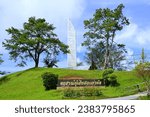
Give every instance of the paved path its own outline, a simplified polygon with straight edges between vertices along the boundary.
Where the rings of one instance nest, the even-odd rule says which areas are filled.
[[[141,96],[146,96],[147,95],[147,91],[143,92],[141,92],[137,94],[128,96],[121,97],[113,98],[103,99],[106,100],[134,100]]]

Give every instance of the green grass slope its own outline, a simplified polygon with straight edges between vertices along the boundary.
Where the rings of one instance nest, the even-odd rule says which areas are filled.
[[[91,71],[83,70],[78,70],[60,69],[40,68],[33,68],[35,69],[30,69],[23,71],[17,72],[3,77],[3,80],[0,80],[0,99],[3,100],[10,99],[14,99],[36,100],[34,99],[39,100],[45,99],[43,100],[61,99],[65,99],[63,96],[63,90],[66,90],[63,88],[58,88],[57,90],[45,91],[43,86],[42,81],[41,75],[45,72],[49,72],[60,75],[59,76],[59,78],[67,77],[72,76],[76,76],[86,78],[101,78],[102,71],[96,70]],[[137,92],[132,92],[124,90],[125,88],[126,87],[131,86],[139,83],[143,80],[136,78],[134,72],[124,71],[116,71],[115,73],[118,77],[118,81],[120,84],[120,86],[116,87],[99,87],[103,94],[103,96],[99,97],[94,97],[88,98],[90,97],[83,97],[79,99],[98,99],[105,98],[114,97],[132,94]]]

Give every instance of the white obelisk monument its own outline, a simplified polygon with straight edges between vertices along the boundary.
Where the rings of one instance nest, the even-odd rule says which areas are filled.
[[[68,44],[70,52],[67,56],[68,64],[68,68],[75,69],[77,65],[76,60],[77,62],[76,57],[76,34],[75,29],[71,21],[68,19],[67,26],[67,32]]]

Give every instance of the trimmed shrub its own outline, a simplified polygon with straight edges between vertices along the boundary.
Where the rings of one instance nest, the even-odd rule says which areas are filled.
[[[102,75],[103,79],[102,79],[106,87],[107,86],[116,86],[120,83],[117,82],[117,77],[114,73],[113,75],[114,70],[112,69],[108,69],[104,70],[104,71]]]
[[[72,98],[70,97],[76,98],[74,97],[88,96],[98,96],[102,95],[102,92],[98,89],[88,88],[84,88],[81,90],[73,89],[69,88],[65,90],[64,91],[64,97],[68,97]]]
[[[58,75],[50,73],[51,72],[47,72],[43,74],[42,77],[43,81],[43,85],[45,88],[45,90],[57,89],[58,77]]]
[[[64,91],[64,97],[75,97],[75,91],[69,88],[65,90]]]
[[[115,71],[112,69],[105,69],[102,75],[103,78],[108,78],[108,75],[113,73]]]
[[[93,95],[93,91],[94,89],[91,90],[90,88],[84,88],[83,91],[83,96],[92,96]]]
[[[117,76],[115,74],[111,74],[109,77],[110,86],[117,86],[118,82],[117,81]]]
[[[109,86],[110,84],[109,77],[106,77],[102,79],[104,83],[105,86]]]

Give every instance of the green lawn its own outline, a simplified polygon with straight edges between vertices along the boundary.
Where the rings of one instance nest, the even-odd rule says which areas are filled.
[[[91,71],[85,70],[78,70],[60,69],[40,68],[37,68],[33,69],[29,69],[27,70],[14,73],[7,76],[5,76],[5,80],[0,80],[0,99],[5,99],[3,100],[10,99],[18,99],[33,100],[37,99],[37,100],[41,99],[48,100],[62,99],[66,99],[63,95],[63,88],[58,88],[57,90],[45,91],[42,82],[41,75],[45,72],[49,72],[60,75],[59,76],[59,78],[67,77],[72,76],[77,76],[85,78],[101,78],[102,71],[96,70]],[[115,73],[118,77],[118,81],[120,84],[120,86],[116,87],[99,87],[99,90],[101,90],[103,94],[102,96],[98,97],[85,97],[75,98],[78,99],[99,99],[104,98],[115,97],[133,94],[133,93],[137,93],[137,91],[131,91],[124,89],[129,86],[133,86],[135,84],[142,82],[142,80],[137,78],[135,75],[136,74],[132,71],[116,71]]]

